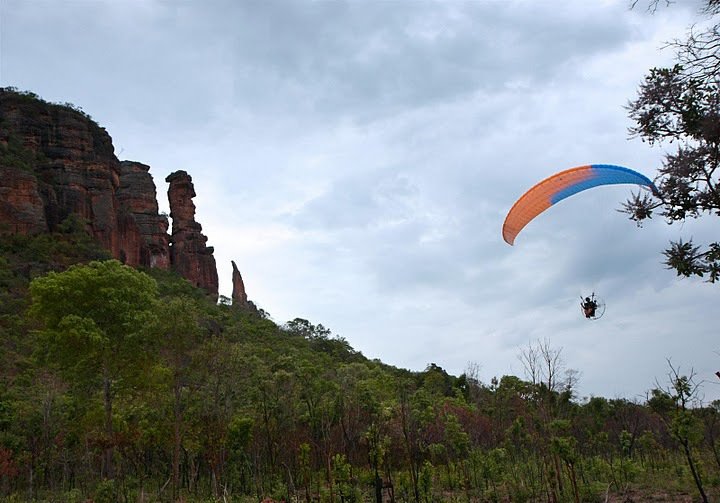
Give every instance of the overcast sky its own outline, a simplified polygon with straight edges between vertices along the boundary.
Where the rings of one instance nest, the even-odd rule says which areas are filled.
[[[586,191],[551,208],[526,227],[511,248],[501,238],[502,223],[513,202],[534,183],[560,170],[590,163],[620,164],[655,177],[664,150],[627,137],[631,125],[624,108],[650,67],[672,64],[673,53],[660,47],[700,20],[696,2],[684,1],[650,15],[642,7],[629,10],[629,0],[326,1],[260,0],[240,1],[0,0],[0,84],[34,92],[50,102],[74,102],[109,130],[118,157],[150,164],[162,209],[167,211],[165,176],[179,168],[190,172],[196,189],[197,219],[215,250],[222,294],[231,295],[231,259],[239,265],[250,298],[280,324],[299,316],[327,327],[369,358],[417,371],[434,362],[456,376],[475,365],[483,382],[507,374],[524,375],[517,354],[532,341],[543,340],[561,351],[567,367],[581,372],[578,394],[643,400],[648,389],[667,382],[668,358],[685,373],[694,368],[707,400],[720,398],[720,344],[714,315],[720,288],[694,279],[679,279],[663,267],[661,251],[670,239],[717,239],[717,218],[671,226],[658,219],[638,228],[617,210],[633,189],[625,185]],[[603,319],[587,322],[579,312],[579,297],[595,291],[608,303]]]

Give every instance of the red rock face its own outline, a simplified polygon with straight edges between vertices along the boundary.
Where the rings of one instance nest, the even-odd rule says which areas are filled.
[[[47,223],[45,217],[43,200],[40,196],[36,177],[30,173],[20,170],[0,165],[0,233],[34,234],[48,232]]]
[[[191,176],[184,171],[177,171],[167,176],[166,181],[170,184],[168,194],[172,222],[172,229],[170,253],[172,268],[195,285],[216,296],[218,292],[218,278],[215,260],[213,253],[214,249],[206,246],[207,238],[201,232],[202,228],[200,224],[195,221],[195,206],[191,199],[196,196]]]
[[[196,285],[217,296],[218,282],[213,249],[205,245],[207,238],[201,233],[202,227],[194,220],[195,208],[192,199],[195,195],[191,177],[182,170],[167,177],[173,222],[172,239],[168,234],[168,217],[158,214],[156,187],[146,165],[137,162],[117,160],[109,134],[83,113],[70,107],[47,103],[35,97],[0,88],[0,232],[23,233],[53,232],[70,215],[78,216],[86,222],[87,231],[116,258],[132,266],[172,268]]]
[[[0,90],[0,119],[3,131],[2,135],[7,145],[14,145],[30,167],[30,174],[36,178],[37,191],[43,202],[44,217],[47,230],[54,231],[59,223],[72,213],[85,220],[92,235],[115,256],[119,256],[117,225],[118,206],[115,194],[119,184],[119,164],[114,154],[111,138],[105,130],[79,112],[66,107],[50,104],[13,93]],[[3,168],[17,171],[23,169],[13,158],[7,158]],[[13,190],[3,178],[0,184],[7,189]],[[41,225],[38,220],[35,229]]]
[[[120,186],[117,192],[118,201],[121,209],[119,217],[120,236],[119,241],[120,254],[128,265],[135,266],[155,267],[165,269],[170,269],[170,257],[168,227],[167,217],[158,214],[158,205],[156,195],[156,188],[149,170],[149,166],[138,162],[122,161],[120,165]]]
[[[233,271],[232,274],[232,283],[233,287],[232,294],[232,304],[241,306],[246,307],[248,306],[248,297],[246,293],[244,283],[241,275],[234,261],[231,261]]]

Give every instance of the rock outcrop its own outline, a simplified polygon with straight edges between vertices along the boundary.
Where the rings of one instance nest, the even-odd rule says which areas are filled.
[[[16,172],[14,177],[0,179],[0,186],[7,190],[13,191],[13,185],[24,187],[24,202],[15,198],[12,208],[6,207],[5,213],[13,212],[17,221],[4,222],[22,232],[54,231],[64,219],[73,214],[87,222],[87,230],[114,256],[119,256],[117,215],[118,207],[115,193],[119,185],[119,163],[114,154],[111,138],[106,131],[81,112],[65,106],[49,104],[32,96],[2,90],[0,94],[0,120],[2,124],[2,142],[5,146],[0,162],[4,172],[11,170]],[[39,212],[37,195],[42,201],[43,216],[33,224],[27,221],[31,215]]]
[[[90,234],[116,258],[131,266],[171,268],[212,295],[217,296],[218,284],[213,248],[205,246],[207,238],[201,234],[201,225],[194,221],[195,207],[191,200],[195,195],[191,178],[183,170],[168,176],[170,204],[173,220],[172,238],[168,233],[168,218],[158,213],[156,188],[147,165],[137,162],[118,160],[109,134],[86,114],[72,105],[59,105],[46,102],[31,93],[23,93],[7,88],[0,88],[0,233],[32,234],[56,231],[61,223],[70,216],[80,220]]]
[[[170,252],[173,269],[197,286],[202,288],[215,296],[218,292],[218,277],[213,247],[206,246],[207,237],[203,235],[201,225],[195,221],[195,206],[192,200],[196,196],[191,176],[187,172],[180,170],[170,174],[165,180],[170,184],[168,194],[172,224],[172,232],[170,240]]]
[[[30,173],[9,167],[0,165],[0,233],[36,234],[47,231],[48,227],[45,219],[44,204],[39,192],[37,178]]]
[[[242,277],[234,261],[231,261],[232,267],[232,283],[233,287],[232,294],[232,306],[247,310],[255,314],[260,314],[260,311],[253,302],[249,300],[247,295]]]
[[[247,307],[248,303],[248,297],[246,293],[244,283],[241,275],[234,261],[231,261],[232,267],[232,283],[233,287],[232,292],[232,301],[233,305],[237,305]]]
[[[119,247],[121,256],[127,264],[135,266],[157,267],[163,269],[169,269],[171,264],[169,245],[168,224],[167,217],[158,213],[158,206],[155,185],[149,171],[149,166],[138,162],[128,161],[121,161],[120,166],[120,184],[117,195],[121,210],[119,217],[120,239]]]

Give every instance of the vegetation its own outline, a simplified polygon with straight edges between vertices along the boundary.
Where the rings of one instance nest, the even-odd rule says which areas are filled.
[[[34,166],[47,161],[41,153],[40,153],[24,147],[14,136],[9,136],[6,143],[0,142],[0,165],[4,167],[17,169],[25,171],[29,173],[34,173]]]
[[[657,192],[652,195],[638,193],[625,203],[623,211],[639,223],[652,216],[656,209],[670,224],[704,216],[717,216],[720,212],[720,57],[720,2],[716,0],[705,0],[704,12],[711,20],[709,27],[699,32],[691,30],[687,40],[669,43],[676,51],[677,64],[671,68],[653,68],[640,87],[637,99],[631,102],[628,107],[630,117],[636,124],[630,129],[631,135],[653,144],[667,142],[677,144],[675,152],[668,152],[656,180]],[[685,242],[681,240],[672,243],[664,252],[666,265],[682,276],[701,276],[714,283],[720,279],[720,242],[695,245],[692,240]],[[659,0],[652,0],[649,7],[656,10]]]
[[[4,109],[15,108],[22,116],[36,118],[41,120],[50,116],[56,118],[60,116],[65,118],[65,123],[69,124],[74,122],[91,134],[95,153],[102,156],[114,156],[111,140],[105,129],[100,126],[95,120],[80,107],[68,102],[62,103],[54,103],[46,101],[33,92],[27,91],[21,91],[14,87],[0,87],[0,104]],[[20,139],[9,132],[10,128],[1,126],[7,126],[7,121],[13,121],[4,114],[0,114],[0,160],[0,165],[34,172],[35,167],[52,162],[53,153],[47,151],[43,153],[39,149],[27,148]]]
[[[526,371],[524,377],[506,376],[482,384],[472,370],[456,378],[431,362],[423,372],[411,372],[369,360],[324,326],[299,318],[279,326],[267,317],[224,303],[215,304],[187,281],[165,270],[136,271],[102,256],[85,234],[81,222],[67,221],[55,235],[0,237],[0,497],[12,501],[241,501],[385,501],[408,502],[455,501],[606,501],[610,498],[678,500],[689,495],[709,501],[720,496],[720,404],[701,405],[692,374],[685,376],[671,367],[667,382],[655,386],[645,403],[595,397],[579,402],[574,395],[577,373],[565,371],[561,351],[544,342],[531,343],[519,356]]]
[[[46,113],[48,110],[52,113],[56,113],[59,111],[69,111],[76,114],[89,121],[95,126],[99,128],[96,122],[81,107],[68,102],[60,103],[54,103],[46,101],[36,94],[30,91],[22,91],[15,87],[0,87],[0,99],[7,100],[12,100],[23,107],[26,114],[30,115],[34,112]]]

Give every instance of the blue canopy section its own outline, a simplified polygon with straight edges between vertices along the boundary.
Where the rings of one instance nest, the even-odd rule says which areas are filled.
[[[635,184],[647,186],[654,192],[658,191],[650,179],[640,173],[625,167],[606,164],[593,164],[588,167],[588,178],[584,179],[556,192],[551,198],[552,204],[580,192],[600,185],[623,184]]]

